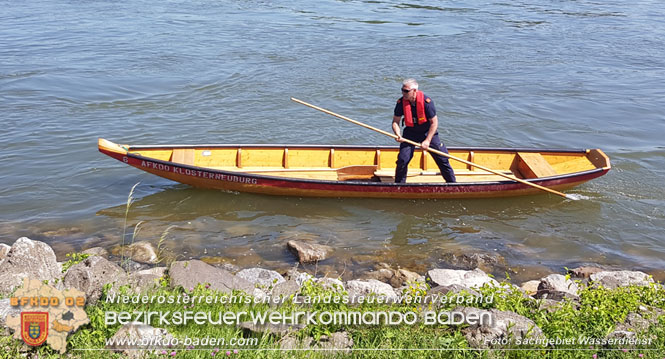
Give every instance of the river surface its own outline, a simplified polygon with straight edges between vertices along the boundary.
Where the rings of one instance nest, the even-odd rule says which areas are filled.
[[[147,0],[125,1],[0,1],[0,242],[11,244],[22,235],[52,244],[60,260],[68,253],[95,246],[114,247],[121,243],[129,190],[138,182],[127,217],[127,242],[136,224],[141,223],[136,239],[157,242],[167,228],[164,245],[177,259],[202,258],[211,261],[284,270],[297,262],[284,243],[292,238],[307,239],[336,248],[332,256],[307,271],[349,277],[382,262],[419,271],[446,264],[452,254],[481,253],[500,259],[494,274],[527,278],[587,263],[647,271],[662,280],[665,270],[665,2],[659,0],[619,0],[427,1],[313,1]],[[388,131],[402,79],[413,76],[437,105],[442,140],[449,146],[600,148],[611,157],[613,168],[608,174],[570,191],[589,198],[574,202],[547,194],[521,198],[481,200],[398,200],[284,198],[195,189],[150,175],[98,153],[97,137],[130,144],[223,143],[332,144],[392,145],[394,140],[288,101],[293,96]]]

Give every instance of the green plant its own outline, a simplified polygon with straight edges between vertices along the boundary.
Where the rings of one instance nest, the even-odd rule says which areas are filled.
[[[62,273],[64,273],[72,266],[79,263],[84,260],[90,256],[90,254],[78,253],[69,253],[65,255],[70,259],[63,263],[62,268]]]

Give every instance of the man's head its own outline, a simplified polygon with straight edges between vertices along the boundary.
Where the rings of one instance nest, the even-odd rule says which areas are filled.
[[[401,89],[403,97],[404,100],[412,102],[416,100],[416,93],[418,89],[418,84],[416,80],[412,78],[410,78],[403,81]]]

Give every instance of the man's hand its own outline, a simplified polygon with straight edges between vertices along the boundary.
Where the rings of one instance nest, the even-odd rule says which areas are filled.
[[[400,135],[396,135],[398,136],[394,139],[399,143],[404,142],[404,137],[403,139]]]
[[[422,141],[421,146],[420,146],[423,150],[427,150],[428,149],[430,144],[430,140],[428,139],[424,139],[426,140]]]

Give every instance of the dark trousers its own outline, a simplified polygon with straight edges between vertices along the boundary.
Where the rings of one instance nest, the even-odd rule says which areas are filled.
[[[415,146],[402,142],[400,145],[400,150],[396,164],[395,181],[397,183],[405,183],[407,175],[408,165],[413,157]],[[429,152],[432,157],[439,168],[443,178],[449,183],[456,182],[455,174],[449,162],[448,158]],[[445,153],[449,153],[444,144],[439,139],[437,132],[433,137],[430,143],[430,148],[438,150]],[[419,143],[426,139],[426,133],[420,134],[409,134],[405,130],[404,137],[405,138]]]

